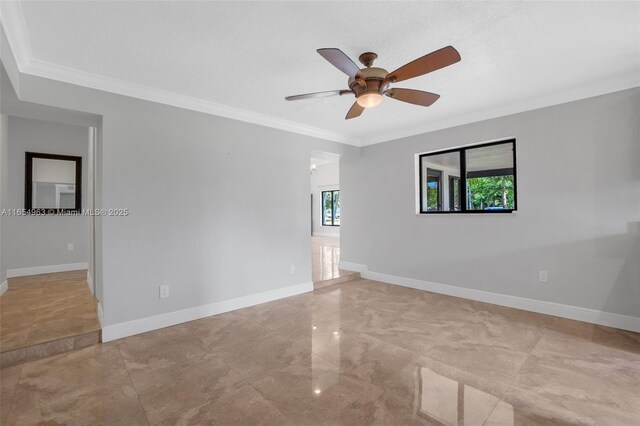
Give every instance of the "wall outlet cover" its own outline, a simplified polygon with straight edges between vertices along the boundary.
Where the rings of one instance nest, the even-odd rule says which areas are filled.
[[[543,270],[539,271],[539,281],[542,282],[547,282],[548,280],[548,272],[546,271],[541,271]]]
[[[67,248],[68,251],[73,251],[74,249],[74,244],[72,243],[68,243]]]
[[[167,285],[161,285],[159,288],[159,297],[161,298],[165,298],[169,297],[169,286]]]

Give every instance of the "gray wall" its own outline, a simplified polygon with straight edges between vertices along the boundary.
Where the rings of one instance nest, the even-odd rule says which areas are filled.
[[[341,161],[341,186],[344,199],[341,244],[342,260],[366,265],[372,271],[427,281],[596,309],[640,317],[640,246],[638,232],[640,217],[640,89],[633,89],[612,94],[374,145],[363,148],[359,159]],[[514,214],[466,215],[416,215],[414,154],[506,137],[517,138],[518,212]],[[550,280],[543,284],[538,281],[538,270],[548,270]]]
[[[88,262],[88,218],[84,216],[7,216],[2,219],[2,246],[3,262],[8,269]],[[8,171],[6,209],[24,209],[25,151],[78,156],[82,156],[82,203],[85,208],[87,199],[87,191],[88,129],[83,127],[11,116],[8,120]],[[67,243],[74,243],[74,251],[67,251]]]
[[[103,208],[129,208],[128,217],[103,217],[97,231],[102,235],[101,254],[101,281],[95,290],[104,310],[104,324],[109,325],[312,281],[309,239],[309,161],[312,149],[347,156],[358,155],[357,148],[278,130],[21,74],[12,76],[12,81],[19,77],[20,97],[22,101],[97,114],[102,117],[99,153],[100,202]],[[169,284],[171,297],[159,300],[157,287],[162,284]],[[289,273],[290,264],[296,265],[294,274]]]
[[[311,192],[313,195],[313,234],[328,235],[339,237],[340,227],[334,226],[322,226],[322,191],[334,190],[339,189],[339,162],[334,163],[329,163],[317,166],[317,171],[311,174]]]

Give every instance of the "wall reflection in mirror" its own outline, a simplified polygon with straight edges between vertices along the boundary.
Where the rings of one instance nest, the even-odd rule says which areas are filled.
[[[25,167],[25,209],[31,211],[37,211],[48,213],[79,210],[81,206],[81,176],[82,168],[81,157],[51,154],[27,152]]]

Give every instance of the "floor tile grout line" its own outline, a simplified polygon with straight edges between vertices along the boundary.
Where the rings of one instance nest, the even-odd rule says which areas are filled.
[[[19,366],[20,370],[13,392],[12,392],[8,411],[7,416],[7,420],[11,414],[13,407],[15,403],[15,397],[16,393],[18,390],[18,386],[20,383],[25,365],[23,364],[19,364],[16,366]],[[12,367],[7,367],[10,368]]]
[[[527,356],[513,376],[509,384],[505,386],[505,390],[502,393],[499,399],[495,404],[492,410],[487,417],[483,423],[484,426],[495,410],[500,402],[504,402],[508,404],[504,399],[505,396],[515,382],[522,369],[531,357],[536,355],[532,354],[533,350],[538,344],[542,337],[542,332],[536,342],[532,347]]]
[[[136,399],[142,409],[148,424],[151,425],[151,424],[147,410],[144,405],[140,399],[139,392],[134,382],[131,377],[130,372],[124,359],[119,343],[115,343],[115,345],[119,355],[124,369],[136,395]]]
[[[247,384],[253,389],[266,401],[281,414],[285,418],[293,424],[294,424],[295,426],[296,422],[286,414],[282,412],[279,407],[272,402],[269,398],[257,389],[251,381],[246,380]],[[277,369],[267,374],[263,374],[261,378],[262,380],[270,374],[273,374],[284,369]],[[289,366],[298,365],[305,366],[299,362],[294,362]]]
[[[286,419],[290,422],[295,425],[296,423],[295,421],[286,414],[276,405],[255,387],[252,383],[248,382],[247,384],[255,391],[272,407]]]

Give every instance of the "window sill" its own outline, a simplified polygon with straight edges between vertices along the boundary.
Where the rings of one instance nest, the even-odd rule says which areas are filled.
[[[466,212],[459,211],[453,212],[449,211],[445,211],[423,212],[425,213],[418,212],[414,213],[418,216],[443,215],[475,215],[473,216],[482,215],[506,215],[510,214],[517,215],[518,211],[516,210],[502,210],[500,211],[464,211]]]

